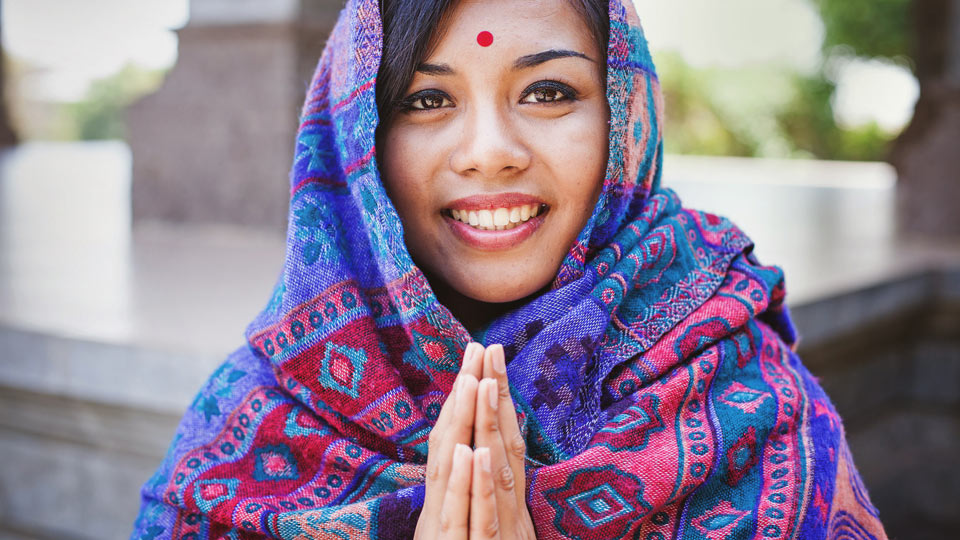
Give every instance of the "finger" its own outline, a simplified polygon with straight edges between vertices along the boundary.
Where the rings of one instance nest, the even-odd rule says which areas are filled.
[[[492,476],[495,487],[495,493],[498,515],[505,528],[516,521],[518,509],[516,487],[516,476],[510,464],[499,428],[499,393],[495,379],[485,378],[480,382],[477,394],[476,415],[474,430],[474,440],[477,448],[484,447],[489,448]]]
[[[436,538],[463,540],[468,539],[471,484],[473,453],[469,446],[459,444],[455,446],[454,457],[454,469],[451,474],[450,480],[443,494],[443,502],[439,514],[438,528]]]
[[[423,511],[437,513],[440,509],[443,502],[443,494],[447,488],[453,464],[456,444],[471,446],[473,433],[474,415],[478,380],[469,374],[459,378],[453,395],[444,406],[450,410],[449,419],[446,426],[435,425],[430,434],[427,459],[426,490]]]
[[[460,374],[470,374],[479,380],[482,378],[483,361],[483,357],[485,349],[482,344],[476,342],[472,342],[468,345],[470,356],[465,349],[464,360],[461,365]]]
[[[471,490],[470,515],[470,539],[494,539],[500,537],[499,531],[500,525],[498,516],[494,482],[491,470],[490,449],[485,447],[479,447],[474,451]]]
[[[518,424],[515,407],[510,392],[510,388],[505,363],[505,357],[502,345],[496,344],[486,348],[484,352],[484,377],[489,377],[496,380],[499,394],[498,415],[500,432],[510,466],[515,476],[517,501],[519,505],[525,504],[525,459],[526,445]]]
[[[458,383],[464,374],[471,374],[478,380],[481,378],[484,347],[476,342],[470,342],[465,350],[461,365],[461,369],[451,389],[450,395],[442,408],[436,422],[435,426],[445,427],[449,423],[454,411],[452,406],[458,386]]]

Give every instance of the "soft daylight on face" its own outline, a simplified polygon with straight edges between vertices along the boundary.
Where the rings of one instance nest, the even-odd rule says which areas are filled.
[[[402,106],[382,132],[379,151],[383,180],[404,224],[406,242],[416,263],[425,271],[442,301],[461,295],[480,302],[497,303],[516,301],[539,291],[552,281],[561,263],[592,212],[602,185],[607,158],[608,109],[602,72],[605,59],[580,14],[564,0],[532,1],[463,1],[454,7],[437,43],[417,71]],[[477,43],[480,32],[489,32],[493,39],[487,47]]]

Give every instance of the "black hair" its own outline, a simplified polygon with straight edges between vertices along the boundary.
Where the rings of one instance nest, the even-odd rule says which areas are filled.
[[[377,106],[382,126],[389,121],[397,105],[402,98],[414,76],[417,67],[430,52],[428,48],[440,37],[433,33],[443,27],[443,17],[456,0],[381,0],[381,14],[383,25],[383,41],[382,56],[376,84]],[[582,16],[598,45],[598,50],[605,56],[598,61],[605,66],[609,29],[608,0],[568,0]]]

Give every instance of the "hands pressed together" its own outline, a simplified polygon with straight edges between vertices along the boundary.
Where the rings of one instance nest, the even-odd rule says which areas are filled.
[[[425,501],[414,536],[419,540],[446,539],[535,539],[534,527],[525,502],[524,440],[520,432],[509,388],[502,345],[486,347],[472,342],[465,351],[461,371],[430,435],[426,479]]]

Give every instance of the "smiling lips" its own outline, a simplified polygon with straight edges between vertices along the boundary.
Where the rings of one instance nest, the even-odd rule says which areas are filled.
[[[542,222],[549,207],[538,199],[528,195],[511,193],[507,194],[473,196],[452,202],[443,214],[454,232],[461,240],[475,248],[482,250],[502,250],[518,245],[535,232]]]
[[[536,216],[540,213],[541,204],[532,204],[509,207],[511,208],[502,207],[494,209],[464,210],[451,209],[450,214],[453,219],[460,221],[480,230],[510,230]]]

